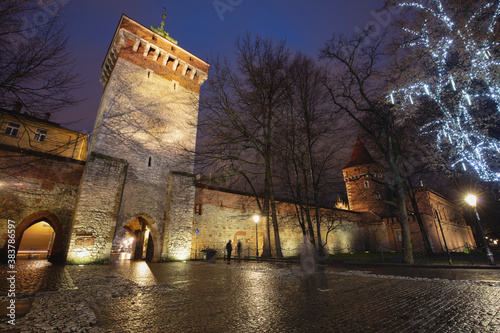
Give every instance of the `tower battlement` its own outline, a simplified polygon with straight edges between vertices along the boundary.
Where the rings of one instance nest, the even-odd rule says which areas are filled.
[[[106,86],[118,58],[122,58],[136,65],[152,72],[169,80],[176,81],[181,86],[193,92],[199,93],[200,87],[208,77],[208,72],[209,64],[175,44],[157,33],[133,20],[125,15],[122,15],[116,31],[102,66],[102,70],[100,82]]]

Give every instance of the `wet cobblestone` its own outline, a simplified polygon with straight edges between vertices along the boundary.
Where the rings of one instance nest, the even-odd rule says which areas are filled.
[[[75,287],[72,280],[65,267],[61,265],[54,265],[45,260],[19,260],[16,264],[16,294],[26,294],[47,291],[54,291],[59,290],[74,289]],[[9,288],[9,285],[6,279],[2,278],[0,281],[0,295],[6,295]],[[0,276],[7,277],[8,266],[4,264],[0,266]]]
[[[471,271],[454,272],[456,279],[443,278],[447,273],[413,277],[379,271],[364,270],[328,269],[307,276],[297,267],[288,268],[266,263],[219,263],[213,264],[196,262],[151,264],[128,261],[116,265],[102,266],[66,266],[76,289],[40,292],[25,296],[33,300],[32,310],[18,321],[16,328],[24,332],[285,332],[500,332],[500,279],[495,279],[495,273],[488,272],[485,279],[467,279],[462,277],[485,276]],[[0,330],[10,328],[4,323],[0,323]]]

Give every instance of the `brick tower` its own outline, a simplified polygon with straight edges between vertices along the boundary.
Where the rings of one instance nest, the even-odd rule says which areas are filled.
[[[191,235],[195,189],[192,175],[194,168],[194,156],[200,87],[207,78],[209,64],[178,46],[176,41],[163,30],[163,21],[160,28],[147,28],[126,16],[122,15],[102,67],[101,82],[104,88],[90,144],[86,167],[79,191],[79,199],[73,220],[73,229],[67,260],[75,262],[89,262],[109,258],[113,239],[123,228],[136,238],[136,258],[142,258],[142,245],[148,243],[147,260],[158,261],[162,258],[185,259],[190,257]],[[146,230],[150,240],[142,238]]]
[[[384,194],[384,189],[381,183],[383,179],[383,170],[381,165],[375,161],[359,138],[358,137],[349,161],[346,166],[342,169],[347,192],[350,210],[365,212],[372,212],[378,215],[385,215],[386,209],[382,201]]]

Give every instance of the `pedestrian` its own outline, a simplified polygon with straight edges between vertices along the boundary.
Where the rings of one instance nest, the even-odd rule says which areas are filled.
[[[304,234],[303,237],[303,243],[299,246],[300,254],[301,254],[300,263],[302,270],[307,274],[311,274],[315,272],[317,267],[316,261],[314,257],[315,249],[312,243],[308,234]]]
[[[227,256],[229,262],[231,258],[232,248],[231,240],[228,240],[230,241],[226,244]]]
[[[238,262],[242,261],[241,260],[242,246],[242,245],[240,240],[238,240],[237,246]]]

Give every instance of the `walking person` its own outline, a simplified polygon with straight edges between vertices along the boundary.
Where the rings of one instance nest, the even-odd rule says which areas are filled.
[[[240,240],[239,239],[236,247],[237,247],[238,262],[242,262],[241,261],[242,245]]]
[[[230,239],[229,241],[226,245],[227,255],[228,261],[230,262],[232,250],[232,246],[231,241]]]

